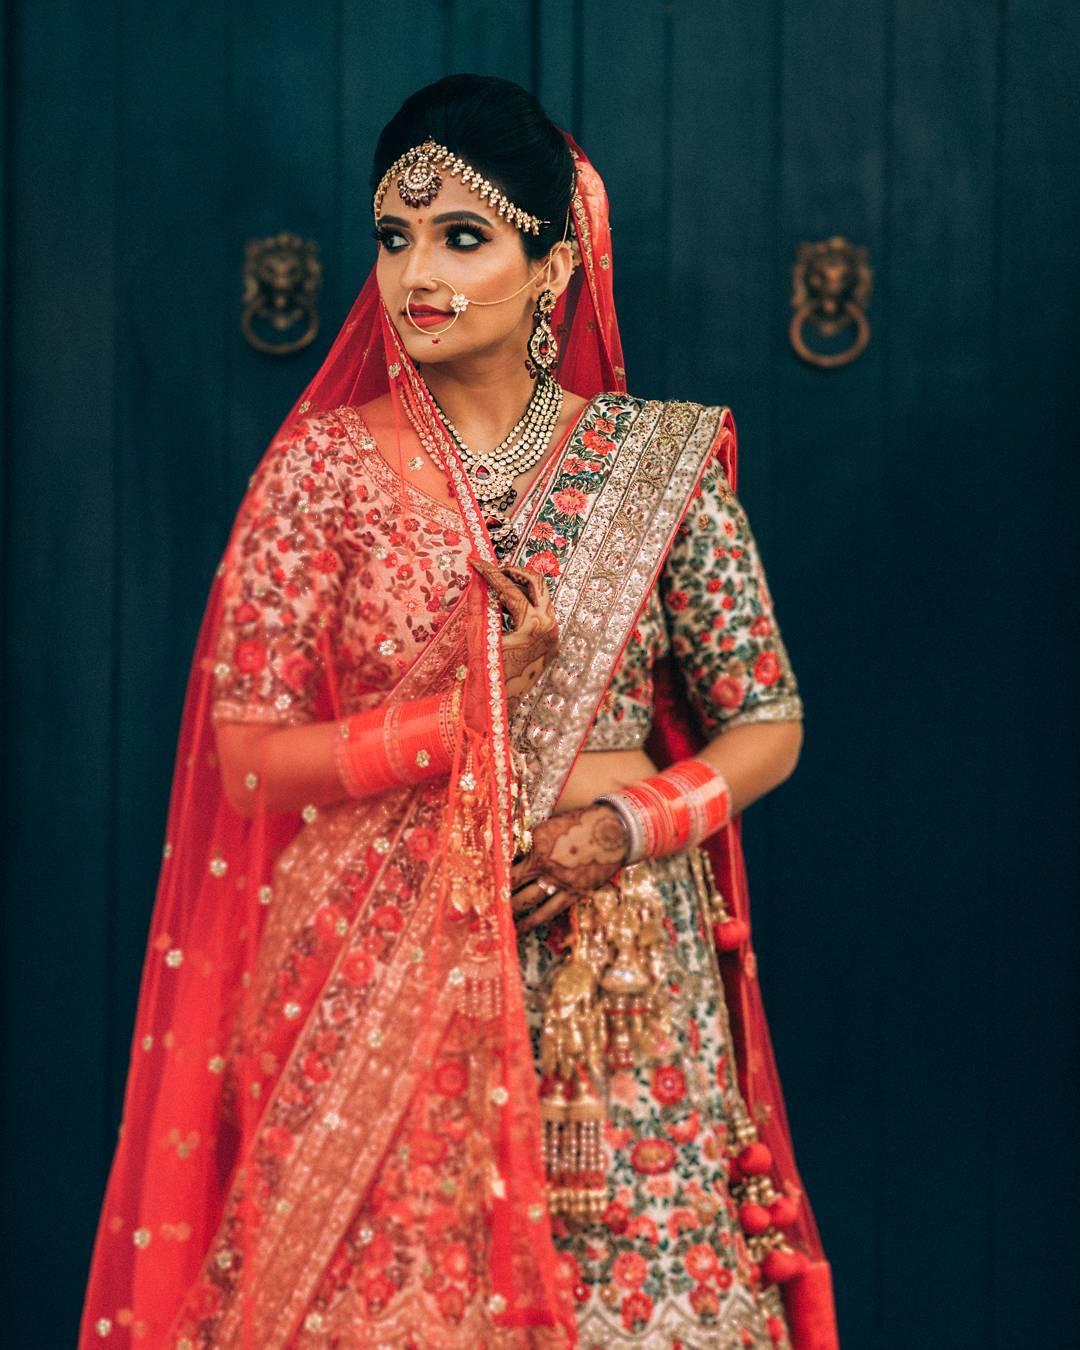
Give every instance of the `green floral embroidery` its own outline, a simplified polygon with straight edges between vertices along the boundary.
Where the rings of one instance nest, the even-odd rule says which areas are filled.
[[[707,464],[698,492],[688,510],[599,707],[585,749],[644,744],[652,725],[653,668],[671,652],[679,664],[691,704],[706,735],[729,726],[761,720],[802,720],[803,710],[798,684],[779,627],[760,555],[744,508],[726,482],[718,459]]]
[[[728,1184],[728,1160],[734,1140],[733,1122],[739,1102],[724,994],[710,949],[712,939],[683,855],[652,863],[665,907],[672,1034],[659,1057],[608,1077],[605,1153],[611,1200],[599,1222],[571,1229],[560,1219],[554,1221],[555,1242],[572,1278],[581,1321],[593,1331],[593,1318],[622,1332],[645,1333],[666,1313],[705,1333],[733,1317],[750,1338],[741,1344],[772,1349],[751,1261]],[[520,938],[519,949],[527,1000],[527,1016],[537,1058],[545,993],[555,967],[562,962],[569,933],[566,913]]]
[[[706,732],[713,733],[723,725],[760,719],[797,720],[803,715],[797,682],[779,629],[760,556],[746,513],[727,483],[718,460],[711,460],[705,469],[700,492],[678,532],[659,580],[673,651],[683,672],[690,699]]]
[[[618,393],[595,397],[573,434],[557,475],[520,554],[521,566],[557,581],[567,558],[578,539],[596,497],[603,487],[642,401]]]

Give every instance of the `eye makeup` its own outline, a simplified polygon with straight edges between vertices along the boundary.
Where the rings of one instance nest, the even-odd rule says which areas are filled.
[[[440,226],[449,247],[462,252],[473,251],[490,241],[491,235],[473,219],[464,216],[459,219],[440,219]],[[372,233],[373,238],[390,252],[396,252],[405,246],[407,241],[403,229],[387,222],[377,223]],[[464,236],[469,242],[460,242]]]

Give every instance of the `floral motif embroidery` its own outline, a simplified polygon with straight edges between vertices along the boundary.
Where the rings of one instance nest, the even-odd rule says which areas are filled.
[[[726,482],[719,461],[713,458],[705,468],[699,496],[677,534],[659,582],[671,636],[672,649],[680,665],[690,699],[707,733],[753,720],[799,720],[803,714],[798,685],[780,632],[759,551],[744,509]]]
[[[745,510],[727,483],[718,459],[713,456],[706,467],[696,497],[678,531],[658,579],[600,704],[584,749],[632,748],[644,744],[652,727],[653,668],[670,651],[678,662],[691,702],[707,735],[728,727],[761,720],[802,720],[803,708],[797,682],[779,627],[760,556]]]
[[[656,1061],[611,1074],[607,1081],[606,1170],[613,1196],[599,1223],[572,1228],[556,1219],[554,1237],[573,1283],[583,1345],[622,1345],[631,1333],[635,1344],[666,1347],[683,1336],[688,1345],[787,1347],[786,1331],[777,1319],[769,1326],[763,1288],[757,1283],[728,1181],[728,1160],[740,1094],[735,1078],[727,1011],[706,920],[684,853],[652,863],[664,901],[672,1032]],[[546,984],[564,952],[568,934],[566,915],[523,936],[519,943],[530,1027],[537,1055]]]
[[[317,429],[316,419],[300,419],[272,446],[253,477],[252,492],[224,560],[223,600],[225,615],[216,655],[217,694],[215,715],[292,722],[310,718],[320,620],[331,620],[339,600],[345,561],[340,550],[341,502],[332,468],[344,433],[338,428]]]
[[[394,478],[356,410],[344,408],[293,423],[272,446],[257,473],[251,507],[240,522],[225,560],[224,617],[218,651],[214,720],[253,720],[295,723],[315,719],[320,628],[335,628],[334,648],[346,655],[337,675],[344,710],[351,713],[378,702],[438,631],[469,583],[468,545],[458,512],[413,489],[404,515],[392,494]]]
[[[594,398],[577,425],[564,455],[559,472],[523,545],[518,560],[520,565],[543,576],[559,577],[568,554],[579,536],[593,500],[600,491],[614,462],[616,452],[633,423],[637,402],[613,393]]]
[[[418,1305],[424,1305],[423,1321],[430,1333],[439,1326],[448,1344],[481,1344],[479,1327],[472,1342],[464,1319],[475,1316],[475,1291],[484,1280],[487,1255],[486,1210],[480,1195],[474,1195],[465,1093],[469,1090],[468,1025],[456,1020],[442,1049],[435,1071],[436,1096],[430,1099],[425,1119],[410,1117],[403,1129],[400,1142],[387,1161],[375,1196],[358,1210],[313,1298],[320,1315],[320,1333],[334,1332],[348,1345],[358,1325],[365,1325],[384,1343],[391,1343],[393,1323],[405,1313],[417,1319]],[[328,1343],[320,1336],[311,1345]]]
[[[292,428],[263,470],[263,502],[239,531],[225,598],[235,608],[217,659],[227,665],[215,714],[287,721],[318,715],[311,697],[319,624],[341,623],[351,665],[338,674],[347,707],[377,700],[435,632],[468,581],[463,534],[450,509],[416,497],[410,527],[428,535],[417,559],[404,560],[384,476],[392,471],[340,409]],[[614,1076],[606,1139],[617,1189],[602,1223],[578,1234],[557,1228],[556,1239],[575,1290],[583,1342],[652,1345],[675,1324],[683,1337],[705,1330],[718,1346],[771,1346],[726,1177],[725,1153],[735,1097],[722,996],[692,885],[673,859],[662,882],[677,969],[673,989],[680,1001],[671,1042],[659,1062]],[[261,1206],[313,1120],[329,1133],[342,1125],[336,1113],[312,1116],[321,1084],[328,1080],[375,973],[393,949],[419,878],[411,872],[431,855],[435,826],[422,812],[372,896],[369,883],[383,863],[378,841],[320,893],[275,970],[255,972],[262,1010],[252,1042],[231,1052],[232,1077],[261,1087],[290,1065],[253,1161],[250,1195]],[[470,1175],[457,1122],[469,1083],[460,1046],[444,1045],[428,1120],[411,1119],[368,1210],[358,1212],[309,1307],[300,1343],[313,1345],[366,1319],[388,1328],[422,1300],[429,1316],[463,1343],[480,1343],[462,1319],[481,1274],[482,1220],[432,1199],[421,1215],[402,1210],[397,1179],[426,1168],[445,1185]],[[633,418],[633,401],[602,395],[587,409],[525,546],[523,561],[542,575],[558,576]],[[728,595],[746,601],[750,627],[769,608],[768,592],[736,544],[711,562],[730,566],[731,589],[672,584],[691,598],[670,606],[666,579],[653,591],[630,646],[660,651],[689,632],[693,610]],[[727,511],[726,486],[707,470],[699,507],[695,506],[664,567],[700,568],[699,541],[713,549],[725,517],[713,514],[712,495]],[[189,1314],[206,1342],[236,1278],[231,1217]],[[287,1010],[295,1002],[309,1003],[350,930],[349,949],[305,1054],[290,1060],[299,1027]],[[527,992],[536,994],[554,958],[538,933],[522,954]],[[753,657],[739,644],[729,650],[755,673],[758,656],[771,653],[782,669],[786,659],[776,631],[747,634],[759,644]],[[647,714],[651,697],[651,661],[642,680],[626,691]],[[701,698],[728,672],[725,654],[695,685]],[[781,682],[765,663],[755,692],[761,704]],[[313,664],[298,689],[283,678],[296,657]],[[265,645],[265,662],[235,653],[245,638]],[[409,617],[397,627],[379,626],[379,615],[403,610]],[[731,635],[742,608],[720,603]],[[334,466],[324,482],[315,479],[314,463]],[[242,606],[262,603],[256,622]]]

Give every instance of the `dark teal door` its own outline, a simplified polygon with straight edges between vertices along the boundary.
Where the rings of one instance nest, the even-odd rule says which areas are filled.
[[[1068,0],[730,0],[345,3],[14,0],[6,6],[3,192],[3,658],[7,1240],[5,1344],[47,1350],[71,1343],[119,1107],[183,687],[206,588],[249,472],[345,313],[371,262],[368,168],[376,130],[410,89],[453,68],[502,73],[534,87],[602,169],[614,203],[616,281],[633,391],[731,404],[740,428],[741,482],[807,707],[806,744],[796,776],[746,817],[762,976],[801,1163],[833,1264],[847,1350],[1013,1350],[1074,1345],[1076,795],[1075,640],[1078,255],[1080,10]],[[836,234],[868,247],[875,274],[869,350],[852,366],[823,373],[799,362],[787,342],[791,265],[798,244]],[[239,335],[243,243],[282,229],[317,240],[326,271],[320,340],[288,360],[256,354]]]

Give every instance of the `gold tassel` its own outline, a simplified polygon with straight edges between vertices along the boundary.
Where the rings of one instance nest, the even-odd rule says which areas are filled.
[[[602,1165],[602,1126],[606,1114],[590,1075],[601,1068],[605,1038],[604,1013],[597,998],[596,975],[585,957],[590,935],[590,923],[581,924],[579,915],[572,914],[573,955],[555,974],[547,1001],[541,1033],[541,1114],[544,1130],[544,1160],[551,1212],[577,1220],[601,1213],[608,1200]]]
[[[604,1068],[629,1069],[643,1057],[655,1054],[658,1041],[670,1034],[669,1010],[664,979],[662,901],[650,868],[633,864],[618,873],[618,885],[607,884],[580,898],[571,912],[571,955],[553,977],[541,1029],[541,1111],[544,1128],[544,1160],[551,1211],[578,1222],[595,1222],[608,1203],[609,1191],[604,1171],[603,1130],[606,1113],[597,1081],[602,1082]]]
[[[737,951],[749,936],[749,928],[745,921],[734,917],[729,911],[724,895],[717,882],[708,853],[703,849],[697,848],[690,851],[690,868],[699,896],[703,899],[716,946],[720,952]]]
[[[567,1108],[567,1121],[563,1132],[571,1137],[571,1164],[565,1184],[569,1216],[577,1221],[586,1223],[598,1221],[607,1206],[609,1195],[604,1169],[602,1131],[606,1115],[605,1108],[588,1072],[584,1069],[578,1074],[575,1093]]]
[[[657,1042],[669,1033],[669,1012],[664,983],[662,902],[650,869],[637,864],[623,869],[614,905],[602,908],[605,932],[616,954],[600,980],[609,1027],[608,1064],[612,1069],[629,1069],[640,1060],[655,1053]]]
[[[471,1021],[490,1021],[500,1014],[503,1006],[502,991],[502,967],[498,952],[498,930],[494,915],[489,913],[478,918],[468,936],[460,957],[450,975],[451,982],[457,986],[457,1006],[460,1013]]]

